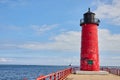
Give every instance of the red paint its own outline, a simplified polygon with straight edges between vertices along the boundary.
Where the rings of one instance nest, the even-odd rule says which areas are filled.
[[[92,71],[99,71],[99,61],[98,46],[98,36],[97,32],[98,34],[97,27],[98,29],[97,24],[93,24],[87,23],[89,24],[83,24],[82,27],[82,34],[81,49],[81,70]]]
[[[84,14],[84,18],[80,20],[80,26],[82,26],[82,30],[81,43],[81,63],[80,70],[89,71],[99,71],[99,60],[98,45],[98,27],[100,20],[95,18],[95,13],[91,12],[90,9],[91,8],[89,8],[87,13]]]
[[[36,80],[48,80],[46,79],[53,80],[64,80],[68,75],[72,73],[72,68],[68,68],[68,69],[61,70],[54,73],[49,74],[44,76],[44,75],[38,77]]]

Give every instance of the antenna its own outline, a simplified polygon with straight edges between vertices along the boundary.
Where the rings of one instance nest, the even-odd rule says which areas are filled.
[[[88,12],[90,12],[90,8],[88,8]]]

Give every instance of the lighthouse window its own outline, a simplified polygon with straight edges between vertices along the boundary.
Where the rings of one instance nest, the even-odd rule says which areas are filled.
[[[93,65],[93,60],[88,60],[87,62],[88,64]]]

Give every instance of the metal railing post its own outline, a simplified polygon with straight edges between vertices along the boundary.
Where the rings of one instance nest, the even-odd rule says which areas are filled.
[[[44,80],[46,79],[49,80],[47,79],[52,80],[61,80],[65,79],[68,75],[72,73],[72,68],[67,68],[69,69],[66,69],[53,73],[46,75],[47,76],[42,75],[35,80]]]
[[[56,80],[56,72],[54,75],[54,80]]]

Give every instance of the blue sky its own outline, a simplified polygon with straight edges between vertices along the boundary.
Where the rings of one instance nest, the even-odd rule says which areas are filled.
[[[120,10],[119,12],[120,5],[119,7],[120,1],[118,0],[58,0],[5,0],[0,0],[0,64],[20,64],[41,65],[67,65],[71,63],[74,65],[79,65],[79,63],[80,57],[79,57],[81,41],[81,27],[79,26],[80,20],[83,16],[83,14],[88,11],[86,10],[90,7],[92,11],[96,13],[96,17],[100,19],[101,21],[99,28],[99,47],[100,61],[100,65],[119,65],[120,63],[120,42],[119,44],[120,38]]]

